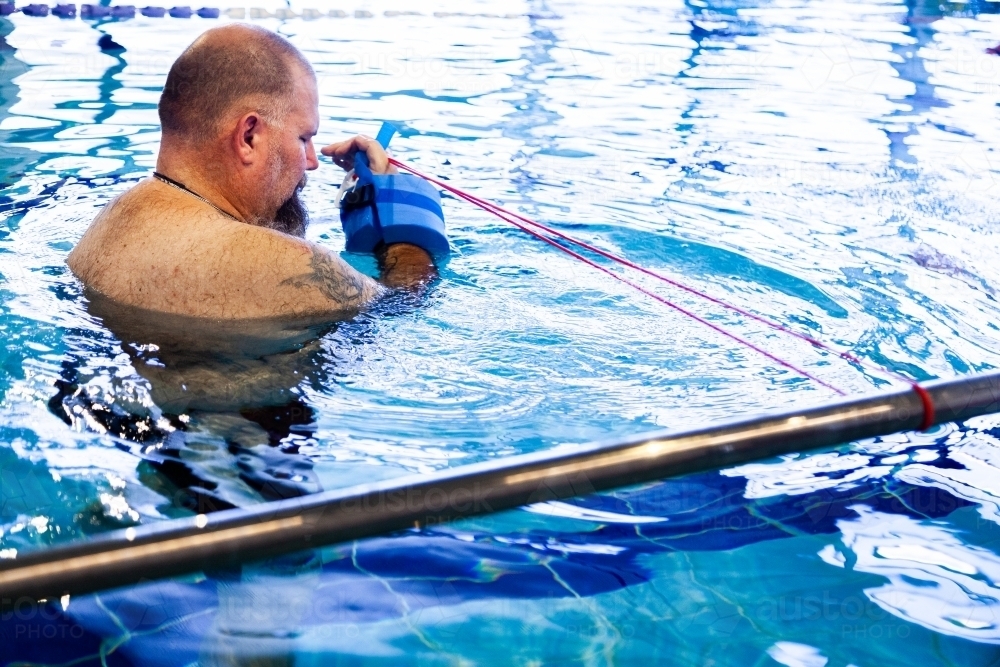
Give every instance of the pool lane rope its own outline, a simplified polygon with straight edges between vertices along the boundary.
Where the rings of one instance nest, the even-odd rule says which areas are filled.
[[[93,20],[109,19],[126,20],[135,18],[137,13],[146,18],[163,18],[167,16],[179,19],[189,19],[195,16],[205,19],[218,19],[224,17],[235,20],[276,18],[283,21],[300,18],[309,21],[323,18],[344,19],[352,17],[356,19],[374,19],[376,14],[364,9],[357,9],[352,13],[339,9],[324,11],[305,7],[299,14],[289,7],[277,7],[273,12],[261,7],[237,7],[225,8],[203,7],[194,10],[191,6],[147,6],[138,8],[134,5],[106,5],[91,3],[84,3],[79,6],[80,19]],[[77,5],[72,3],[59,3],[53,6],[42,3],[33,3],[18,7],[13,0],[0,0],[0,16],[8,16],[18,12],[31,17],[45,17],[51,14],[62,19],[72,19],[77,17]],[[534,13],[524,14],[509,13],[503,14],[456,12],[435,12],[428,14],[410,10],[388,10],[383,13],[386,18],[403,17],[420,17],[447,18],[452,17],[510,19],[529,17],[552,18],[548,15]]]
[[[874,372],[908,384],[920,399],[923,409],[923,419],[918,430],[925,431],[935,422],[935,407],[929,392],[917,382],[901,374],[864,360],[850,352],[839,350],[829,344],[711,295],[619,256],[474,195],[422,172],[395,158],[389,156],[389,162],[395,166],[423,179],[511,224],[519,229],[618,281],[623,283],[794,372],[842,396],[847,396],[846,392],[788,361],[663,297],[557,242],[550,235],[656,279],[703,299],[761,323],[777,331],[796,338]]]

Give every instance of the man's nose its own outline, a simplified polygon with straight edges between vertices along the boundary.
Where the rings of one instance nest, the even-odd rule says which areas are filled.
[[[306,168],[308,170],[314,170],[318,168],[319,164],[314,145],[312,141],[310,140],[307,145],[307,150],[306,157],[307,161]]]

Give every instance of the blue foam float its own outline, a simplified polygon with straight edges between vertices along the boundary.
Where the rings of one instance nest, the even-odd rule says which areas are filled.
[[[74,18],[77,14],[77,8],[75,4],[57,4],[52,10],[52,14],[61,18]]]
[[[124,18],[122,19],[134,18],[136,13],[136,9],[134,5],[111,6],[111,16],[115,18]]]
[[[161,18],[165,16],[167,12],[165,8],[161,7],[152,6],[148,6],[141,9],[140,12],[143,16],[147,17],[156,18]]]
[[[7,16],[12,14],[17,10],[13,2],[8,3],[0,3],[0,16]]]
[[[191,17],[194,14],[189,6],[175,6],[170,9],[168,13],[171,17],[176,18],[182,18],[186,19]]]
[[[28,16],[47,16],[50,10],[49,6],[44,4],[30,4],[22,8],[21,12]]]
[[[220,14],[220,9],[215,8],[204,7],[197,10],[197,15],[202,18],[211,19],[215,19],[219,18]]]
[[[345,194],[341,204],[341,220],[346,239],[345,247],[349,252],[370,253],[381,241],[387,244],[404,243],[416,245],[434,256],[442,256],[450,252],[439,193],[431,184],[411,174],[376,175],[371,172],[366,154],[359,152],[355,156],[355,172],[358,177],[357,185]],[[385,149],[396,130],[392,125],[384,122],[376,139]]]

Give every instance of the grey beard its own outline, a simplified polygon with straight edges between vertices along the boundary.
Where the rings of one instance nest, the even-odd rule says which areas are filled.
[[[283,203],[276,213],[273,222],[267,226],[275,230],[297,237],[304,237],[308,223],[308,214],[299,196],[301,186],[296,188],[291,197]]]

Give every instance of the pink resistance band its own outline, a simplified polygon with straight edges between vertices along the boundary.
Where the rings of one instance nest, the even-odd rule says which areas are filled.
[[[831,345],[713,296],[616,255],[471,194],[422,172],[390,156],[389,162],[397,167],[415,175],[477,206],[551,246],[668,306],[709,328],[728,337],[804,377],[845,397],[845,392],[810,373],[713,323],[623,277],[553,240],[547,234],[571,243],[619,264],[635,270],[722,307],[764,324],[773,329],[807,342],[813,346],[880,374],[909,384],[920,399],[923,409],[923,417],[919,430],[927,430],[935,423],[935,408],[929,392],[916,382],[900,374],[863,360],[852,353],[838,350]]]

